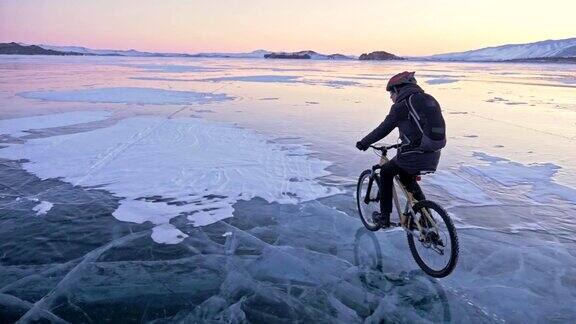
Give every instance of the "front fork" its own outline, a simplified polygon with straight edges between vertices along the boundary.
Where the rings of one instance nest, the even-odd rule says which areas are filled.
[[[372,174],[369,179],[368,185],[365,197],[364,198],[364,202],[365,204],[369,204],[370,203],[370,199],[372,187],[373,183],[375,179],[374,175]],[[379,198],[379,192],[377,197]]]
[[[365,204],[369,204],[370,200],[370,195],[372,187],[374,181],[379,181],[379,180],[376,174],[376,170],[380,169],[383,165],[389,161],[389,160],[384,153],[384,155],[382,155],[378,164],[373,166],[372,167],[372,173],[368,184],[367,193],[364,199]],[[376,198],[377,196],[376,201],[379,201],[380,197],[380,192],[378,192]]]
[[[381,158],[381,163],[372,167],[372,172],[370,176],[368,185],[366,195],[364,198],[364,202],[365,204],[369,204],[371,200],[370,199],[370,195],[374,181],[379,181],[376,171],[377,170],[383,165],[383,162]],[[374,201],[379,201],[380,197],[380,192],[378,192],[376,196],[376,200]]]

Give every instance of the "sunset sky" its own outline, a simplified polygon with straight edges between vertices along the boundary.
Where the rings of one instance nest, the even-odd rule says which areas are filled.
[[[135,49],[146,51],[181,52],[198,52],[217,51],[240,52],[259,49],[292,51],[310,49],[325,53],[359,54],[375,50],[384,50],[401,55],[423,55],[466,50],[509,43],[519,43],[576,37],[576,24],[574,20],[576,0],[523,1],[515,0],[411,0],[407,1],[369,0],[127,0],[0,0],[0,42],[15,41],[33,44],[74,45],[96,48]]]

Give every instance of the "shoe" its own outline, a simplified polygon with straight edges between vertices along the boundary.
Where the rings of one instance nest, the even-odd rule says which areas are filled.
[[[390,227],[390,218],[388,214],[388,217],[382,215],[381,213],[377,212],[373,212],[372,219],[373,219],[375,223],[379,224],[382,228],[386,228]]]

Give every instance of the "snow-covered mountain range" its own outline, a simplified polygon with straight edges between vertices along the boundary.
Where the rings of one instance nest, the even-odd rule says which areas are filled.
[[[188,54],[176,53],[164,53],[146,52],[138,51],[133,49],[129,50],[96,49],[92,49],[84,47],[74,46],[57,46],[41,44],[40,43],[39,47],[49,50],[57,51],[62,52],[71,52],[78,53],[84,55],[116,56],[148,57],[167,56],[174,57],[185,56],[189,56]]]
[[[465,61],[480,62],[511,61],[556,62],[576,63],[576,38],[556,40],[549,40],[523,44],[513,44],[484,48],[462,52],[457,52],[407,58],[411,60],[446,61]],[[358,59],[358,57],[339,54],[332,54],[328,55],[309,50],[297,52],[273,52],[262,49],[244,53],[220,53],[216,52],[192,54],[182,53],[167,53],[145,52],[134,50],[114,50],[108,49],[98,50],[76,46],[65,46],[39,45],[32,53],[47,55],[88,55],[142,57],[192,57],[225,58],[295,58],[317,60],[343,60]],[[0,49],[0,54],[30,54],[31,46],[20,43],[5,43],[4,49]],[[40,53],[43,49],[49,52]]]
[[[265,54],[271,53],[269,51],[263,50],[258,50],[246,53],[200,53],[196,54],[178,53],[171,53],[149,52],[138,51],[133,49],[129,50],[96,49],[92,49],[84,47],[74,46],[58,46],[42,44],[38,46],[44,49],[60,52],[75,53],[86,55],[109,56],[147,57],[199,57],[222,58],[263,58]],[[19,44],[23,46],[27,44]]]
[[[499,61],[522,60],[526,60],[542,58],[559,58],[576,57],[576,38],[540,41],[538,42],[523,44],[514,44],[491,47],[468,51],[442,54],[415,58],[418,59],[452,61]]]
[[[38,46],[47,50],[72,53],[78,53],[84,55],[115,56],[146,57],[195,57],[218,58],[264,58],[266,55],[273,54],[273,52],[261,49],[250,52],[231,53],[221,52],[212,52],[192,54],[180,53],[167,53],[145,52],[134,50],[111,50],[109,49],[97,50],[84,47],[72,46],[63,46],[43,45],[38,45]],[[305,54],[310,56],[310,59],[317,60],[340,59],[355,59],[355,57],[347,56],[340,54],[335,54],[327,55],[308,50],[308,51],[285,53],[284,54],[296,55]]]
[[[223,52],[212,52],[192,54],[182,53],[168,53],[146,52],[131,50],[92,49],[84,47],[74,46],[57,46],[40,44],[38,46],[44,49],[58,52],[77,53],[83,55],[114,56],[145,57],[195,57],[218,58],[263,58],[267,55],[274,54],[273,52],[261,49],[250,52],[231,53]],[[308,50],[307,51],[283,53],[287,55],[309,55],[309,58],[315,60],[342,59],[355,59],[355,57],[347,56],[340,54],[335,54],[327,55]],[[27,44],[19,44],[23,46]]]

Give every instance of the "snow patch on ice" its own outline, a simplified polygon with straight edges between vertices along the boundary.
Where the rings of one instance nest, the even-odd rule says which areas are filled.
[[[211,67],[207,67],[187,65],[180,65],[158,64],[126,64],[122,66],[140,69],[144,71],[152,72],[165,73],[179,73],[200,72],[204,72],[219,71],[223,68]]]
[[[255,75],[251,76],[232,76],[208,78],[201,79],[197,81],[218,82],[234,81],[243,82],[251,82],[274,83],[299,83],[311,85],[322,85],[339,89],[348,86],[361,86],[362,84],[356,81],[342,80],[328,80],[310,79],[306,79],[300,76],[288,75]]]
[[[46,101],[69,102],[111,103],[142,104],[154,104],[158,105],[167,104],[189,104],[200,103],[200,104],[234,99],[226,94],[216,93],[208,93],[189,91],[181,91],[152,88],[124,87],[117,88],[103,88],[72,90],[48,91],[36,91],[17,94],[25,98],[42,100]]]
[[[438,171],[427,178],[430,183],[443,189],[452,196],[469,204],[480,205],[491,205],[498,204],[498,202],[492,198],[473,182],[461,176],[454,172],[446,171]],[[454,203],[454,206],[462,204],[459,203]]]
[[[426,80],[426,83],[431,85],[444,84],[454,83],[459,81],[458,79],[448,78],[434,78],[436,79],[432,79]]]
[[[491,98],[484,101],[492,103],[499,102],[507,102],[508,100],[501,97],[495,97]]]
[[[506,162],[510,160],[501,157],[495,156],[490,155],[483,152],[473,152],[473,156],[479,160],[492,163],[499,162]]]
[[[158,243],[169,244],[177,244],[183,241],[188,235],[182,232],[172,225],[173,224],[166,223],[157,226],[152,229],[152,234],[151,236],[154,241]]]
[[[559,78],[554,78],[551,80],[556,81],[566,84],[573,85],[573,84],[576,85],[576,76],[572,75],[566,75],[568,76],[563,76]]]
[[[553,178],[556,173],[562,168],[552,163],[536,163],[527,165],[501,158],[491,156],[485,153],[480,152],[476,152],[472,155],[489,163],[485,165],[473,166],[463,166],[462,170],[472,175],[487,179],[506,187],[515,187],[526,186],[530,188],[527,194],[531,199],[541,203],[547,203],[551,202],[553,198],[561,199],[572,202],[576,202],[576,189],[556,183]]]
[[[110,117],[112,114],[107,111],[77,111],[72,112],[20,118],[0,120],[0,135],[9,135],[13,137],[19,137],[29,135],[26,131],[50,128],[67,126],[104,120]]]
[[[173,82],[171,81],[180,82],[184,82],[197,81],[199,80],[193,79],[185,79],[173,78],[153,77],[132,77],[129,79],[135,80],[154,81],[168,81]]]
[[[97,186],[123,198],[119,207],[113,214],[118,220],[137,223],[151,222],[156,225],[153,239],[161,243],[173,243],[181,241],[183,235],[167,225],[175,216],[186,216],[196,226],[202,226],[233,216],[233,205],[238,201],[260,197],[270,202],[293,204],[341,193],[339,189],[322,185],[315,179],[331,174],[325,170],[331,163],[310,157],[308,149],[301,145],[284,145],[271,142],[265,136],[226,124],[191,118],[132,117],[122,120],[113,126],[75,134],[69,134],[30,140],[22,144],[15,144],[0,150],[0,157],[30,160],[22,167],[41,178],[60,178],[75,185]],[[299,182],[290,182],[290,178],[299,178]]]
[[[510,101],[510,100],[499,97],[493,97],[493,98],[485,100],[486,102],[493,103],[503,103],[507,105],[524,105],[528,104],[527,102],[515,101]]]
[[[252,76],[237,76],[227,77],[205,78],[200,81],[218,82],[229,81],[252,82],[280,83],[295,83],[300,78],[299,76],[277,75],[256,75]]]
[[[519,195],[523,194],[540,203],[548,203],[555,199],[560,199],[571,202],[576,202],[576,189],[556,183],[553,176],[562,168],[552,163],[538,163],[526,165],[503,158],[486,154],[482,152],[474,152],[473,156],[484,163],[477,165],[464,165],[453,171],[438,171],[434,174],[426,177],[430,184],[440,187],[456,199],[452,206],[466,205],[471,204],[481,206],[501,204],[497,199],[491,197],[489,186],[476,184],[476,180],[484,182],[491,182],[499,187],[512,190]]]
[[[354,81],[336,80],[333,80],[329,81],[323,82],[324,85],[335,88],[339,89],[342,88],[346,86],[359,86],[362,84],[361,83]]]
[[[52,209],[54,205],[50,202],[46,201],[41,201],[39,204],[34,207],[33,206],[33,211],[35,211],[38,216],[42,216],[46,214]]]

